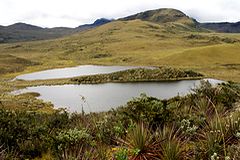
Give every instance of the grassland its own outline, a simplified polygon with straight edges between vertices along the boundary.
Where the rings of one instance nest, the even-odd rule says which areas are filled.
[[[193,69],[211,77],[230,81],[240,81],[240,72],[239,68],[240,56],[239,52],[240,46],[240,34],[234,34],[215,33],[207,31],[195,30],[181,24],[175,23],[158,24],[139,20],[131,21],[115,21],[91,30],[86,31],[67,37],[55,40],[40,41],[0,45],[0,56],[1,78],[11,78],[22,73],[25,73],[52,68],[71,66],[87,64],[122,65],[138,65],[159,66],[166,65],[181,68]],[[12,61],[17,61],[17,63],[12,63]]]

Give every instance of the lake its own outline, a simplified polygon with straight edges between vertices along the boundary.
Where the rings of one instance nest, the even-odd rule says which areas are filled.
[[[45,101],[49,101],[53,103],[56,108],[63,107],[61,108],[66,108],[71,112],[81,112],[82,108],[86,113],[92,112],[96,112],[107,111],[111,109],[125,104],[134,97],[138,97],[141,93],[145,93],[150,96],[152,96],[163,99],[166,99],[174,97],[178,95],[185,95],[190,93],[191,89],[200,85],[200,80],[183,80],[181,81],[159,82],[150,82],[128,83],[116,83],[94,84],[68,85],[44,86],[30,87],[15,92],[15,94],[30,92],[36,92],[40,93],[39,99],[43,99]],[[212,84],[222,83],[223,81],[216,80],[212,79],[206,79]]]
[[[65,68],[55,69],[53,69],[42,71],[26,74],[21,75],[16,77],[15,79],[28,80],[40,80],[51,79],[68,78],[80,76],[87,75],[104,74],[109,73],[126,70],[128,69],[143,68],[147,68],[152,69],[156,67],[150,67],[132,66],[109,66],[91,65],[81,65],[81,66]]]

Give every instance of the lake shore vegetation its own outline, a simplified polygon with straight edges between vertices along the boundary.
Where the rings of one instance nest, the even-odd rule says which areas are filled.
[[[36,111],[7,109],[1,106],[0,112],[1,116],[0,125],[0,155],[6,159],[30,159],[34,158],[45,159],[111,159],[119,160],[136,159],[197,159],[201,158],[208,159],[226,159],[239,158],[239,151],[238,147],[239,143],[240,125],[239,117],[240,113],[240,85],[235,83],[226,83],[213,87],[209,82],[202,82],[202,85],[192,93],[183,97],[175,97],[167,100],[163,100],[148,96],[144,94],[131,100],[125,105],[107,112],[95,113],[69,113],[62,109],[49,113]]]

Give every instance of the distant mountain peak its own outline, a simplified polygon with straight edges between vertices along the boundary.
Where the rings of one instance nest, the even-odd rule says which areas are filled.
[[[35,30],[44,29],[42,28],[41,27],[28,24],[20,22],[18,23],[17,23],[7,26],[12,29],[25,30]]]
[[[97,19],[93,24],[94,25],[100,25],[108,23],[112,21],[113,20],[111,20],[104,18],[99,18],[101,19]]]
[[[88,28],[92,28],[97,27],[103,25],[112,21],[112,20],[107,19],[105,18],[102,18],[95,20],[94,23],[90,24],[81,25],[76,28],[80,29],[84,28],[85,30],[86,26]]]
[[[146,21],[148,21],[156,23],[162,23],[175,22],[190,25],[194,25],[198,22],[192,18],[189,17],[181,11],[177,10],[178,9],[166,8],[160,8],[162,9],[150,10],[132,15],[121,19],[119,20],[133,20],[138,19]]]
[[[222,22],[218,23],[203,23],[199,24],[199,26],[207,29],[213,30],[218,32],[233,33],[240,33],[240,22],[233,23],[225,22]]]

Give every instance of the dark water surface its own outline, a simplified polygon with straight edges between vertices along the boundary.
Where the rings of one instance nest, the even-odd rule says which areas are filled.
[[[111,109],[125,104],[134,97],[138,97],[141,93],[145,93],[150,96],[152,96],[163,99],[170,98],[179,95],[185,95],[191,91],[191,89],[199,85],[201,80],[184,80],[182,81],[160,82],[151,82],[129,83],[116,83],[96,84],[92,85],[88,84],[76,85],[67,85],[45,86],[29,87],[22,90],[16,91],[16,93],[37,92],[42,95],[38,98],[48,101],[52,102],[56,108],[60,107],[67,108],[71,112],[81,112],[83,108],[84,112],[94,112],[107,111]],[[222,81],[211,79],[207,79],[210,83],[214,84],[221,83]]]

